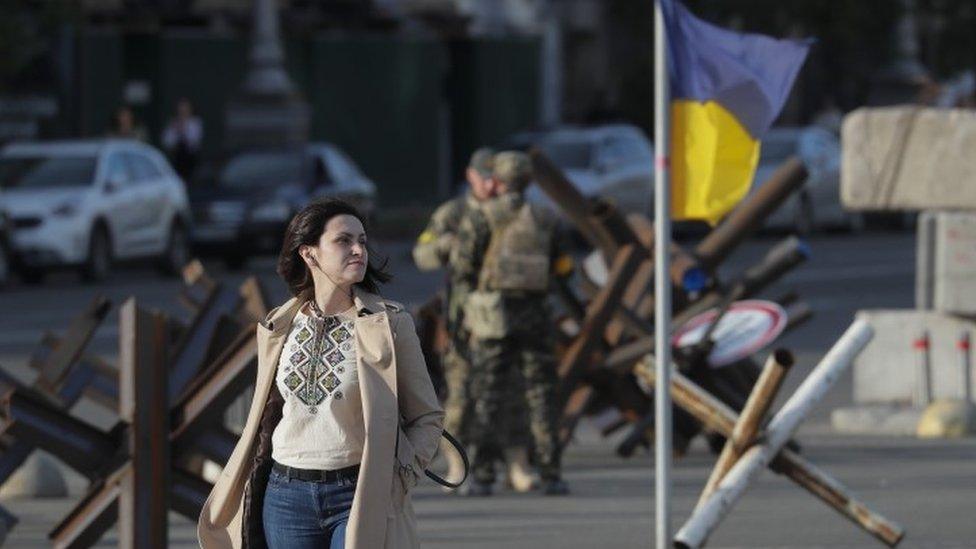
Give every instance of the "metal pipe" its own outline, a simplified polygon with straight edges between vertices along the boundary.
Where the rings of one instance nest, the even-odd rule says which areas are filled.
[[[747,298],[754,295],[774,282],[795,267],[807,260],[810,256],[810,249],[803,241],[795,237],[789,237],[770,249],[760,262],[744,271],[725,291],[715,290],[708,293],[691,305],[674,316],[674,326],[680,326],[696,315],[720,304],[727,294],[734,293],[738,295],[738,299]]]
[[[807,176],[807,170],[798,158],[792,157],[778,167],[776,171],[752,194],[743,200],[735,210],[717,227],[706,236],[695,249],[695,255],[699,258],[702,267],[709,271],[719,264],[748,236],[762,226],[768,216],[779,207],[788,196],[802,186]]]
[[[688,520],[675,537],[676,547],[700,547],[762,470],[766,469],[811,410],[821,399],[873,337],[873,330],[865,320],[857,320],[834,345],[770,422],[764,442],[751,448],[732,468],[719,484],[712,495]]]
[[[783,475],[818,498],[850,521],[890,546],[896,545],[904,535],[903,527],[870,509],[863,503],[844,485],[789,448],[784,448],[770,466],[774,471]],[[735,411],[689,379],[675,370],[671,378],[671,391],[675,404],[699,421],[707,428],[727,437],[731,435],[737,416]],[[655,385],[654,371],[649,364],[633,367],[633,372],[648,385]],[[653,362],[653,356],[647,355],[644,362]]]
[[[733,288],[722,291],[717,290],[710,292],[690,306],[675,315],[672,321],[672,327],[679,327],[695,316],[721,304],[727,293],[733,292],[741,298],[751,297],[766,287],[794,267],[805,261],[809,256],[809,248],[801,241],[793,236],[780,242],[777,246],[770,250],[760,263],[748,269],[732,284]],[[614,369],[621,368],[629,370],[632,364],[645,355],[653,351],[653,342],[650,337],[644,337],[617,347],[609,353],[604,363],[605,367]],[[791,329],[809,318],[808,314],[800,308],[801,316],[787,328]]]
[[[754,386],[744,407],[733,429],[732,435],[726,439],[725,445],[715,465],[696,506],[696,510],[708,499],[717,485],[747,449],[755,442],[761,422],[769,410],[781,386],[786,374],[794,363],[793,355],[785,349],[778,349],[771,354]]]
[[[672,407],[669,386],[671,358],[671,328],[672,286],[669,274],[670,264],[671,223],[670,162],[670,89],[668,59],[668,47],[664,4],[659,0],[655,2],[654,92],[655,104],[655,183],[654,206],[655,236],[654,256],[655,266],[654,288],[655,304],[655,353],[659,360],[656,366],[656,375],[660,382],[655,391],[655,500],[656,548],[666,547],[671,538],[671,470],[672,448]]]

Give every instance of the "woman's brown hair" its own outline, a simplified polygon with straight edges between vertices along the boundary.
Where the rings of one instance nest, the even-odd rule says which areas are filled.
[[[338,199],[328,199],[311,203],[297,213],[290,222],[287,228],[277,264],[277,272],[284,280],[293,296],[310,298],[314,290],[313,279],[308,266],[298,253],[301,245],[317,246],[329,220],[338,215],[350,215],[358,219],[365,227],[366,223],[361,213],[353,205]],[[388,260],[384,260],[378,267],[372,261],[372,250],[367,244],[368,258],[364,279],[355,286],[372,293],[378,293],[379,285],[391,279],[391,275],[386,270]]]

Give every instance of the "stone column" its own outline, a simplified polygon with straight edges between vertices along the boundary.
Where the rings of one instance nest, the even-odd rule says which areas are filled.
[[[284,60],[284,50],[279,36],[278,9],[274,0],[253,0],[253,26],[247,73],[241,91],[229,104],[226,111],[224,148],[227,152],[247,148],[296,145],[305,142],[308,138],[310,110],[295,88],[285,69]]]

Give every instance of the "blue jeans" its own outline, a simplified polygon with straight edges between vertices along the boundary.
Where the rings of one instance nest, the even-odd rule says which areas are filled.
[[[288,478],[271,470],[263,507],[263,523],[268,549],[319,549],[327,547],[331,549],[343,549],[346,527],[356,487],[355,479],[345,479],[334,482],[314,482]]]

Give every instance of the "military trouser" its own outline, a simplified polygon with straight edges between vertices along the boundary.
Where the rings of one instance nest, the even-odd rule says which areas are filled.
[[[472,381],[474,376],[468,346],[467,336],[453,337],[450,345],[443,358],[448,394],[444,404],[445,412],[444,428],[467,444],[472,442],[471,426],[474,422],[475,400],[472,396]],[[500,416],[496,421],[498,444],[504,448],[527,447],[530,442],[530,432],[525,420],[527,413],[527,406],[524,396],[524,382],[522,372],[512,368],[509,374],[511,386],[517,390],[513,398],[506,399],[501,409]],[[496,448],[497,453],[503,448]]]
[[[522,401],[522,394],[528,406],[528,415],[512,416],[514,423],[522,426],[529,425],[533,441],[537,467],[543,480],[560,478],[560,458],[557,437],[557,414],[554,391],[556,379],[551,332],[551,326],[546,325],[537,331],[523,329],[501,339],[472,339],[471,350],[475,365],[471,391],[475,399],[474,420],[471,426],[473,445],[473,476],[478,483],[492,483],[495,478],[494,460],[499,442],[505,435],[505,428],[500,424],[507,403]],[[512,382],[512,373],[522,373],[524,388]]]

